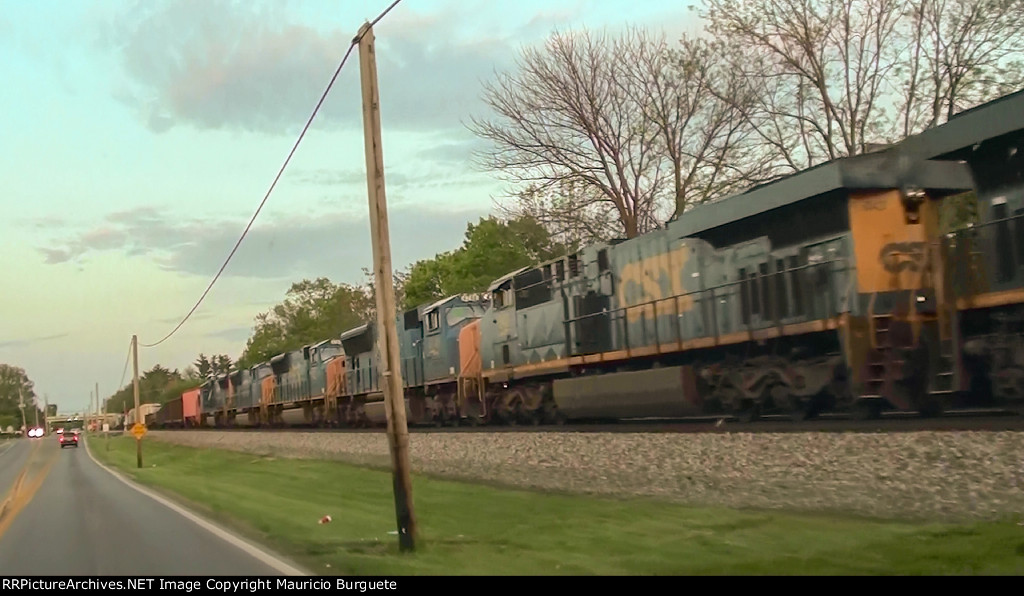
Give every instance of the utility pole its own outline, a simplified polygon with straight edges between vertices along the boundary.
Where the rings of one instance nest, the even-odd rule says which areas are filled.
[[[109,426],[106,422],[107,408],[107,404],[108,398],[104,398],[102,410],[103,414],[103,419],[104,441],[106,450],[109,451],[110,446],[109,437]]]
[[[20,409],[23,421],[23,430],[27,435],[27,423],[25,414],[24,409],[25,408],[22,388],[19,387],[19,409]]]
[[[139,382],[138,369],[137,335],[133,335],[132,340],[132,350],[133,358],[134,378],[133,382],[134,388],[135,416],[135,424],[140,424],[139,420],[140,404]],[[142,440],[141,435],[137,437],[137,468],[142,469]]]
[[[45,422],[44,427],[44,434],[48,436],[50,430],[48,416],[48,394],[44,394],[44,418]]]
[[[96,420],[97,427],[96,429],[97,433],[102,430],[102,422],[100,419],[100,400],[98,390],[98,381],[95,384],[95,394],[96,404],[95,402]]]
[[[368,194],[376,287],[377,339],[381,363],[381,386],[384,391],[388,436],[393,468],[393,481],[400,551],[414,551],[417,531],[414,513],[408,448],[409,442],[398,339],[383,165],[379,107],[379,96],[372,26],[367,22],[359,30],[359,46]]]

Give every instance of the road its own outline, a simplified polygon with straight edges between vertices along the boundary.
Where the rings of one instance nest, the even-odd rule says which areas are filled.
[[[84,445],[61,450],[55,435],[37,439],[17,439],[0,443],[0,576],[62,575],[95,576],[209,576],[238,575],[259,576],[308,575],[306,571],[236,537],[176,505],[120,478],[93,460]]]

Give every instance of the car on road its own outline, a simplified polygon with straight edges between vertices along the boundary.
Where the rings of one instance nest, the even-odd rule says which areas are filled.
[[[58,435],[60,445],[63,450],[64,447],[71,446],[77,448],[79,443],[79,434],[71,432],[73,433],[62,433]]]
[[[39,427],[33,427],[26,432],[30,438],[40,438],[44,436],[44,430]]]

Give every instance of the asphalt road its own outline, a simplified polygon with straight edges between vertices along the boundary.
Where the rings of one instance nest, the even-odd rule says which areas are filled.
[[[17,439],[0,444],[0,576],[56,575],[129,576],[307,575],[306,571],[236,537],[164,499],[119,478],[93,460],[85,447],[61,449],[55,435],[38,439]]]

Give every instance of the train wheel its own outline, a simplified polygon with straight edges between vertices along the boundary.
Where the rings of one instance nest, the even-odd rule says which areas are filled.
[[[817,400],[813,397],[805,399],[794,397],[792,403],[790,414],[791,419],[795,422],[801,422],[813,419],[817,416],[819,407]]]
[[[857,401],[853,406],[852,411],[853,418],[860,421],[871,420],[875,420],[880,418],[882,409],[880,401],[874,400],[862,399]]]
[[[736,412],[736,416],[739,421],[740,422],[745,424],[754,422],[760,418],[760,405],[750,400],[744,400],[740,405]]]
[[[945,408],[940,396],[926,396],[921,401],[921,405],[919,409],[919,415],[924,418],[933,418],[942,416]]]

